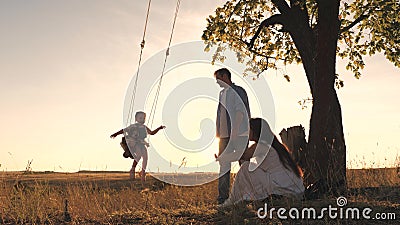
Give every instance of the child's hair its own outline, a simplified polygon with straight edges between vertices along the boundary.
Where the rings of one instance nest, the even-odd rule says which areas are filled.
[[[142,114],[145,115],[146,115],[146,113],[142,111],[137,111],[135,114],[135,118],[136,120],[138,116]]]

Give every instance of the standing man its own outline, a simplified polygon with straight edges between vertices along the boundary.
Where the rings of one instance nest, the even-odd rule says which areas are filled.
[[[218,199],[218,204],[222,204],[229,197],[230,179],[231,162],[238,161],[242,155],[248,144],[250,111],[248,99],[246,91],[241,87],[234,84],[231,80],[231,74],[229,70],[224,68],[218,70],[214,73],[217,83],[222,89],[219,96],[219,103],[217,111],[216,128],[216,136],[219,137],[219,152],[217,160],[220,164],[220,168],[218,184],[218,190],[219,194]]]

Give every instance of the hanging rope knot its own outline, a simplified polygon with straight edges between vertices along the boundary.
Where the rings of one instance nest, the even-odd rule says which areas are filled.
[[[152,125],[154,120],[154,116],[156,111],[156,108],[161,87],[162,79],[164,75],[168,56],[169,56],[170,52],[169,52],[174,32],[174,30],[177,18],[181,0],[177,0],[177,3],[174,16],[171,32],[169,41],[168,46],[166,50],[166,56],[164,60],[164,63],[161,75],[159,80],[157,89],[151,109],[148,124],[150,123],[152,127]],[[149,0],[145,24],[144,28],[143,37],[141,44],[141,51],[140,51],[138,67],[134,84],[132,97],[131,99],[130,106],[128,114],[127,123],[131,121],[132,119],[133,110],[133,106],[135,102],[136,92],[137,83],[138,79],[142,56],[145,43],[145,37],[150,9],[151,0]]]
[[[149,16],[150,12],[151,0],[148,0],[148,4],[145,22],[142,40],[141,45],[140,43],[141,48],[136,75],[136,76],[133,88],[133,93],[131,98],[130,105],[129,109],[126,123],[129,124],[132,122],[133,113],[137,86],[139,74],[139,70],[140,70],[143,51],[145,44],[145,39],[148,21]]]

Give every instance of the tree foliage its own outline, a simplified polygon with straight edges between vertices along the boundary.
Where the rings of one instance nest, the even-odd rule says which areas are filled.
[[[232,0],[226,2],[223,6],[216,9],[214,15],[210,15],[207,19],[208,24],[201,37],[205,42],[207,51],[213,46],[218,46],[213,59],[223,61],[224,57],[223,53],[226,48],[230,48],[237,53],[237,57],[240,62],[245,62],[245,55],[251,59],[246,61],[249,71],[259,74],[269,68],[276,69],[282,64],[302,63],[302,59],[290,32],[290,26],[296,26],[298,21],[290,20],[290,17],[285,17],[279,9],[281,0]],[[352,1],[341,1],[339,17],[340,23],[340,30],[338,40],[337,55],[347,61],[346,69],[351,71],[357,79],[361,76],[361,71],[364,67],[364,56],[382,52],[389,61],[393,62],[395,66],[400,67],[400,17],[398,0],[356,0]],[[304,20],[308,21],[307,25],[314,35],[318,35],[318,5],[316,0],[293,0],[284,2],[290,5],[290,9],[299,8],[305,13]],[[336,75],[336,86],[343,86],[343,82]],[[289,81],[289,77],[284,73],[285,78]]]

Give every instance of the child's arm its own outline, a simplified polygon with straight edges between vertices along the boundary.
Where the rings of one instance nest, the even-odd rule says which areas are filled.
[[[152,135],[156,134],[159,130],[166,128],[166,126],[161,125],[161,126],[152,131],[146,126],[147,132],[148,134]]]
[[[122,134],[124,134],[122,133],[124,132],[122,128],[121,130],[111,135],[110,138],[114,138],[119,135]]]

